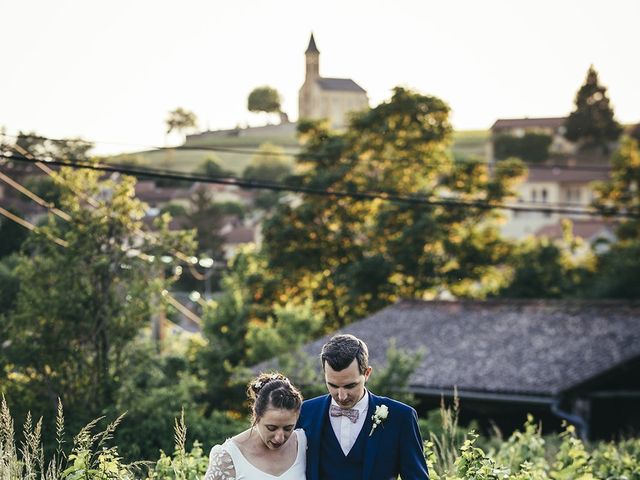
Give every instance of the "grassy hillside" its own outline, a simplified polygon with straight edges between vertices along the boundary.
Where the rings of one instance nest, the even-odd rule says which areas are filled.
[[[257,150],[263,143],[270,143],[281,146],[286,153],[294,155],[300,151],[294,136],[281,136],[252,136],[220,137],[197,140],[190,139],[189,144],[191,148],[204,147],[212,150],[190,150],[172,149],[156,151],[147,151],[115,156],[110,159],[115,163],[132,163],[144,166],[190,172],[194,170],[206,159],[211,157],[216,159],[222,167],[239,175],[250,162],[253,155],[252,151]],[[454,131],[453,140],[453,150],[455,154],[467,156],[474,155],[485,157],[485,145],[489,137],[489,131],[484,130]],[[223,151],[225,149],[235,149],[237,152]]]

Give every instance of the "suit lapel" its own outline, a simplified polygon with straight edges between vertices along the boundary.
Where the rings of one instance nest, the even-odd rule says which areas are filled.
[[[375,460],[379,447],[380,441],[382,434],[382,430],[379,425],[370,437],[368,431],[364,433],[368,436],[366,443],[363,475],[362,480],[369,480],[371,475]],[[369,403],[367,415],[370,419],[375,412],[376,406],[380,405],[380,399],[369,392]]]
[[[307,432],[310,436],[309,443],[315,447],[308,450],[308,458],[310,465],[311,479],[318,479],[320,472],[319,468],[320,456],[320,448],[322,431],[324,426],[324,422],[327,421],[330,401],[330,395],[326,395],[320,404],[318,412],[314,413],[312,422],[311,423],[311,432]]]

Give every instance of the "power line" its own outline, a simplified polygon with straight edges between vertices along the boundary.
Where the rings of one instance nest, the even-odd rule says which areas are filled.
[[[24,219],[18,216],[13,214],[7,210],[0,206],[0,214],[20,225],[30,230],[38,233],[42,233],[38,227]],[[66,241],[58,237],[53,236],[49,234],[45,234],[46,237],[53,241],[58,245],[66,248],[69,245]]]
[[[263,154],[271,156],[296,159],[326,159],[325,155],[316,154],[308,152],[289,153],[283,152],[268,152],[258,149],[250,149],[239,147],[184,145],[173,147],[161,147],[150,145],[138,145],[108,142],[102,142],[79,139],[56,139],[37,135],[23,134],[22,137],[55,142],[62,142],[64,141],[106,144],[129,146],[135,146],[147,148],[153,151],[174,151],[178,150],[195,151],[207,151],[223,153],[232,153],[244,155],[256,155]],[[595,164],[597,165],[573,165],[549,164],[520,160],[530,170],[575,171],[598,172],[607,173],[611,171],[611,167],[607,165]],[[502,160],[495,161],[468,159],[457,159],[452,161],[455,164],[473,164],[494,166],[498,166]],[[115,155],[112,156],[119,156],[134,155],[140,152],[132,152]],[[446,161],[432,160],[432,164],[444,164]],[[19,135],[10,135],[5,133],[4,136],[15,138],[19,138]],[[394,162],[398,159],[383,158],[383,160]]]
[[[14,180],[0,172],[0,178],[37,203],[66,221],[70,221],[71,217],[67,213],[60,210]],[[185,306],[172,296],[167,290],[163,290],[162,295],[175,307],[182,313],[197,324],[202,326],[202,320]],[[39,231],[38,227],[23,219],[0,207],[0,214],[30,230],[35,231]],[[66,248],[69,243],[57,237],[47,234],[47,237],[59,245]],[[152,261],[154,257],[142,252],[136,251],[134,255],[145,261]],[[187,260],[191,269],[191,264],[190,259],[180,252],[176,251],[175,253],[180,255]],[[149,241],[149,236],[139,228],[136,233],[144,235]]]
[[[592,216],[602,216],[595,208],[581,208],[530,206],[496,203],[476,200],[472,201],[439,197],[434,199],[424,196],[375,191],[361,192],[325,189],[246,179],[234,177],[200,175],[166,170],[161,171],[149,168],[127,167],[99,164],[82,161],[52,160],[46,160],[47,164],[53,165],[138,176],[144,176],[152,178],[230,185],[248,189],[263,189],[275,191],[282,191],[328,197],[349,198],[356,200],[371,200],[378,199],[387,201],[417,205],[475,208],[482,210],[498,209],[521,212],[553,213]],[[29,159],[23,156],[8,155],[4,152],[0,157],[22,162],[33,163],[40,160]],[[607,216],[626,218],[640,218],[637,214],[622,212],[611,212]]]
[[[46,208],[50,211],[64,220],[69,221],[71,218],[67,213],[62,211],[57,208],[51,203],[46,201],[29,190],[0,171],[0,179],[14,188],[35,202],[42,206]]]

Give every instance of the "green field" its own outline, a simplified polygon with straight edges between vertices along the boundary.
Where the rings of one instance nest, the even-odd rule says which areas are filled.
[[[240,136],[236,137],[220,137],[203,141],[189,141],[190,148],[203,147],[203,150],[191,150],[173,149],[150,151],[145,151],[111,157],[110,161],[117,163],[130,163],[149,167],[167,169],[184,172],[193,172],[206,158],[214,158],[225,169],[240,175],[250,162],[256,150],[264,143],[269,143],[281,146],[287,154],[296,155],[300,150],[293,136]],[[489,131],[485,130],[454,131],[453,140],[453,152],[458,155],[471,156],[469,155],[485,156],[485,145],[489,137]],[[235,152],[222,151],[226,149],[235,149]]]

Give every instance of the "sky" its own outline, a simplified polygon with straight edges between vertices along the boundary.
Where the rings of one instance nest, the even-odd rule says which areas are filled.
[[[297,96],[304,79],[304,52],[313,31],[320,54],[320,74],[327,77],[351,78],[368,92],[371,107],[390,98],[392,88],[399,85],[446,100],[452,110],[451,121],[457,130],[488,129],[497,118],[567,116],[573,109],[575,95],[592,63],[607,91],[618,120],[624,123],[640,122],[640,66],[637,35],[640,6],[639,0],[393,0],[226,0],[0,0],[0,66],[0,125],[10,134],[28,130],[52,138],[80,137],[97,143],[97,153],[113,153],[166,145],[165,122],[168,112],[180,106],[196,113],[201,130],[265,124],[265,115],[247,112],[247,97],[253,88],[264,85],[275,87],[283,96],[283,109],[293,121],[297,118]]]

